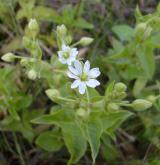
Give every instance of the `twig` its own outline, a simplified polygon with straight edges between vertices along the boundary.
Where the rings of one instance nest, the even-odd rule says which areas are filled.
[[[45,52],[50,56],[54,55],[53,54],[50,49],[49,49],[42,43],[40,43],[40,45]]]
[[[147,149],[143,159],[142,161],[142,165],[145,165],[146,161],[152,146],[152,144],[150,143]]]

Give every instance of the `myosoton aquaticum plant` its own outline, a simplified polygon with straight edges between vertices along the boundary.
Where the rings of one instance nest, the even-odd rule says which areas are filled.
[[[140,111],[148,108],[152,106],[152,103],[143,99],[137,99],[132,102],[128,101],[127,96],[127,86],[121,82],[110,82],[103,90],[99,90],[101,87],[101,72],[98,67],[94,67],[90,61],[80,56],[80,51],[77,49],[81,46],[87,46],[93,42],[93,39],[89,37],[83,37],[77,42],[73,43],[73,39],[69,33],[65,25],[57,26],[56,32],[58,51],[53,52],[52,58],[51,56],[49,60],[44,60],[45,55],[42,51],[41,46],[41,42],[38,38],[40,27],[35,19],[31,19],[25,30],[25,34],[22,39],[23,45],[28,54],[27,56],[14,54],[10,52],[2,56],[2,60],[11,63],[19,61],[22,69],[26,76],[31,80],[33,84],[37,81],[40,81],[43,86],[46,94],[53,103],[49,110],[46,109],[43,114],[39,115],[30,121],[34,127],[41,125],[47,126],[45,129],[35,136],[35,141],[36,145],[47,151],[59,151],[65,145],[70,155],[68,165],[77,163],[85,154],[87,150],[91,153],[92,159],[94,164],[100,149],[101,143],[101,138],[104,136],[108,136],[113,139],[116,139],[115,131],[126,119],[135,115]],[[21,114],[16,111],[8,113],[15,120],[21,120]]]

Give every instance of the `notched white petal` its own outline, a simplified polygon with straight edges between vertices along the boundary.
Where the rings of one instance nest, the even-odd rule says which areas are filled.
[[[86,84],[83,82],[82,81],[79,85],[79,90],[80,94],[84,94],[86,89]]]
[[[79,75],[78,71],[74,68],[71,66],[68,67],[68,68],[70,72],[77,76]]]
[[[70,47],[65,45],[64,43],[62,46],[62,51],[66,51],[70,50]]]
[[[80,75],[82,72],[82,65],[77,59],[74,63],[74,66],[75,68],[78,72]]]
[[[90,79],[86,82],[87,86],[94,88],[95,88],[95,87],[100,85],[100,82],[95,79]]]
[[[88,74],[88,73],[90,69],[90,64],[88,60],[87,60],[84,65],[84,70],[83,68],[84,73]]]
[[[89,73],[89,77],[92,78],[97,78],[100,74],[99,68],[94,68],[90,70]]]
[[[59,58],[59,60],[62,64],[66,64],[66,60],[63,58]]]
[[[80,80],[75,80],[71,85],[72,90],[73,88],[77,88],[80,84],[81,83]]]
[[[68,77],[74,79],[78,79],[78,76],[75,75],[70,72],[67,72]]]
[[[75,48],[71,49],[71,51],[70,56],[76,58],[76,57],[78,54],[77,48]]]

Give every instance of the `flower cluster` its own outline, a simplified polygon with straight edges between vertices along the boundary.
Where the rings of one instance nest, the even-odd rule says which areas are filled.
[[[82,61],[78,60],[78,52],[77,48],[73,48],[63,43],[61,47],[61,50],[59,51],[58,52],[59,61],[63,64],[67,64],[68,66],[68,70],[67,74],[69,78],[75,79],[73,83],[71,84],[71,88],[78,88],[80,94],[84,94],[87,88],[87,86],[93,88],[100,85],[100,82],[95,79],[100,75],[100,73],[99,68],[94,68],[90,69],[90,62],[87,60],[84,64]]]

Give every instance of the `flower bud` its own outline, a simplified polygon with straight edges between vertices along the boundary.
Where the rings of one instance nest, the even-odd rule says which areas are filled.
[[[86,110],[82,108],[79,108],[76,112],[77,116],[82,117],[80,118],[85,118],[87,114]]]
[[[24,58],[23,57],[20,61],[20,63],[22,66],[26,66],[28,64],[29,60],[30,59]]]
[[[8,53],[4,55],[0,58],[4,61],[7,62],[13,62],[15,58],[15,55],[12,53]]]
[[[115,91],[120,92],[125,92],[127,88],[125,84],[120,82],[118,83],[116,83],[114,87]]]
[[[115,111],[119,110],[119,106],[115,103],[109,103],[107,107],[107,110],[110,111]]]
[[[32,80],[35,80],[37,77],[37,72],[33,69],[31,69],[28,73],[28,78]]]
[[[79,42],[82,46],[86,46],[92,43],[94,39],[89,37],[82,37]]]
[[[51,100],[56,101],[54,100],[60,97],[60,94],[58,90],[54,89],[49,89],[45,91],[47,95]]]
[[[65,43],[69,45],[69,43],[70,45],[72,41],[72,37],[69,35],[65,37]]]
[[[150,35],[152,31],[152,27],[148,25],[146,24],[148,23],[141,23],[137,25],[135,31],[136,37],[140,42],[142,38],[143,40],[150,36]]]
[[[65,36],[67,33],[67,29],[63,23],[62,25],[58,26],[57,27],[57,33],[61,36]]]
[[[149,101],[142,99],[136,99],[136,100],[131,103],[133,104],[131,104],[133,109],[136,110],[144,110],[150,108],[152,105],[153,104]]]
[[[147,24],[145,23],[140,23],[136,26],[135,31],[137,33],[143,33],[147,27]]]
[[[111,98],[114,99],[118,99],[122,100],[123,99],[127,96],[126,92],[122,92],[114,91],[112,94]]]
[[[39,31],[39,26],[36,20],[37,19],[30,19],[28,26],[29,30],[34,31]]]
[[[156,101],[157,97],[153,95],[150,95],[145,99],[151,102],[152,103],[154,103]]]
[[[23,46],[26,48],[30,48],[32,46],[32,42],[31,39],[27,38],[29,37],[24,36],[22,39]]]

